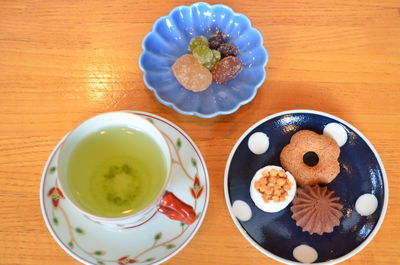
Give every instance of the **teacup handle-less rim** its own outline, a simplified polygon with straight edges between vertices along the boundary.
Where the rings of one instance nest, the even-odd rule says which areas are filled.
[[[144,118],[136,114],[123,111],[116,111],[99,114],[88,119],[81,123],[68,134],[65,139],[60,148],[60,152],[57,163],[59,170],[57,177],[57,182],[64,195],[72,204],[76,209],[92,219],[102,222],[110,222],[126,220],[134,216],[138,216],[144,213],[153,205],[157,206],[167,187],[170,177],[171,157],[169,147],[162,134],[153,124]],[[81,140],[84,136],[111,126],[124,126],[142,130],[146,127],[149,128],[146,132],[151,138],[155,140],[163,151],[167,166],[166,178],[163,186],[159,193],[152,202],[144,209],[132,215],[123,217],[117,217],[113,218],[95,215],[85,210],[79,205],[77,203],[70,194],[68,186],[66,183],[67,175],[65,163],[69,158],[77,142]],[[139,125],[136,121],[140,122],[143,125]],[[66,148],[67,152],[63,152]]]

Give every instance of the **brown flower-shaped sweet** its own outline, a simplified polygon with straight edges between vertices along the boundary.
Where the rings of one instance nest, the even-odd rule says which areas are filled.
[[[315,234],[321,235],[324,233],[329,233],[333,231],[334,227],[340,225],[340,219],[343,215],[342,211],[343,205],[339,203],[340,198],[335,196],[333,191],[329,191],[327,187],[321,187],[318,185],[313,186],[308,186],[298,190],[296,196],[292,202],[293,204],[291,210],[293,213],[292,218],[296,221],[296,225],[302,227],[302,231],[311,234],[317,233]]]
[[[340,154],[340,149],[335,140],[330,137],[325,135],[321,135],[309,130],[301,130],[294,134],[291,139],[289,144],[284,147],[280,155],[280,159],[282,166],[294,176],[298,185],[301,186],[317,184],[325,184],[329,183],[337,176],[340,171],[340,167],[338,162],[338,158]]]

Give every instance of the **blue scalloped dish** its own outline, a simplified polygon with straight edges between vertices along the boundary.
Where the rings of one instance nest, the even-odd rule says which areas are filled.
[[[315,250],[317,254],[315,264],[335,264],[348,259],[363,249],[377,233],[383,221],[388,203],[388,183],[384,167],[378,154],[372,145],[362,133],[348,123],[334,116],[321,112],[306,110],[294,110],[275,114],[261,120],[252,126],[242,135],[233,148],[226,166],[224,187],[226,202],[232,218],[238,229],[251,244],[264,254],[280,262],[287,264],[300,264],[301,259],[295,258],[294,249],[301,245],[307,245]],[[275,165],[280,166],[280,154],[283,148],[289,143],[292,136],[300,130],[311,130],[319,134],[324,132],[328,124],[336,124],[347,138],[341,147],[339,156],[340,172],[334,180],[326,186],[338,196],[343,207],[342,211],[344,215],[341,219],[340,225],[335,227],[332,233],[316,234],[311,235],[300,228],[292,218],[291,204],[281,211],[274,213],[266,213],[259,209],[252,201],[249,190],[251,181],[256,171],[267,165]],[[367,216],[361,216],[356,209],[355,204],[360,195],[367,194],[372,194],[377,198],[378,204],[375,212]],[[257,155],[251,152],[248,146],[249,137],[256,132],[265,133],[269,138],[269,146],[267,152]],[[238,200],[243,210],[248,212],[246,220],[238,214]]]
[[[251,101],[255,96],[259,87],[263,84],[266,74],[265,69],[268,59],[267,51],[263,46],[263,39],[261,33],[251,26],[250,20],[244,15],[234,12],[228,7],[224,5],[211,5],[204,3],[196,3],[190,6],[179,6],[175,8],[166,16],[162,17],[156,21],[151,32],[144,39],[142,45],[143,51],[139,59],[139,64],[143,74],[145,84],[155,95],[160,102],[175,109],[179,113],[187,115],[194,115],[204,118],[210,118],[222,114],[230,114],[234,112],[241,106]],[[217,84],[213,82],[209,88],[201,92],[193,92],[186,89],[178,82],[171,71],[171,67],[180,56],[188,53],[188,45],[192,37],[203,35],[207,37],[218,29],[229,35],[229,42],[238,47],[239,51],[238,58],[243,62],[243,69],[238,76],[224,84]]]

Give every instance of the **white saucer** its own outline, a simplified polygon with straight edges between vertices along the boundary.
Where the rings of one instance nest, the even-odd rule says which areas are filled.
[[[170,219],[159,213],[143,225],[129,229],[113,230],[90,220],[74,209],[69,202],[65,200],[56,185],[56,177],[57,173],[56,162],[60,146],[65,137],[59,142],[48,159],[42,175],[40,198],[43,217],[50,232],[59,245],[70,255],[84,264],[109,265],[142,264],[158,264],[164,262],[174,256],[187,245],[196,233],[202,223],[207,209],[209,197],[209,181],[207,169],[203,158],[199,150],[191,139],[178,127],[172,123],[156,115],[142,112],[133,112],[150,120],[164,135],[171,149],[173,161],[172,170],[172,178],[168,190],[172,191],[175,195],[194,208],[197,214],[197,220],[190,226]]]

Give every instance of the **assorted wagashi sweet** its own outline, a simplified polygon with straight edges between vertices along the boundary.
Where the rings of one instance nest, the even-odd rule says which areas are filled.
[[[208,88],[212,81],[212,75],[207,68],[200,64],[198,60],[194,56],[190,54],[185,54],[178,59],[172,66],[172,70],[176,78],[179,82],[181,84],[186,88],[190,90],[195,92],[199,92],[204,90]]]
[[[277,212],[285,208],[293,199],[296,193],[296,182],[293,176],[288,172],[277,166],[267,166],[257,171],[252,180],[250,187],[250,194],[252,199],[258,208],[266,212]]]
[[[339,202],[340,198],[334,195],[334,192],[329,190],[326,186],[322,187],[318,185],[311,186],[306,186],[298,190],[296,196],[293,201],[293,206],[290,208],[293,214],[292,218],[296,221],[296,225],[301,227],[303,232],[307,232],[311,235],[315,233],[321,235],[324,233],[329,233],[333,232],[334,227],[340,225],[340,219],[343,215],[342,211],[343,205]]]
[[[291,137],[290,141],[282,150],[280,154],[280,160],[282,167],[274,166],[267,166],[262,168],[257,171],[252,180],[250,186],[250,194],[253,201],[257,207],[266,212],[271,213],[277,212],[284,209],[292,202],[290,209],[292,213],[292,218],[295,222],[297,226],[301,227],[303,232],[320,235],[333,232],[334,228],[339,225],[343,214],[342,212],[343,206],[340,202],[340,197],[336,196],[334,191],[330,190],[326,185],[334,180],[340,171],[338,159],[340,154],[340,148],[334,139],[326,135],[321,135],[315,132],[308,130],[300,130]]]
[[[205,90],[210,86],[212,81],[221,84],[226,83],[237,76],[242,71],[242,63],[240,59],[236,57],[239,52],[238,48],[234,45],[228,42],[228,35],[218,30],[207,39],[205,36],[197,36],[191,39],[188,48],[189,54],[182,55],[181,57],[176,60],[172,67],[172,71],[178,82],[185,88],[194,92],[199,92]]]
[[[338,159],[340,152],[340,148],[334,139],[326,135],[321,135],[309,130],[300,130],[292,136],[289,144],[284,147],[280,154],[280,161],[283,167],[292,173],[296,180],[299,186],[318,184],[328,184],[337,176],[340,171]]]

